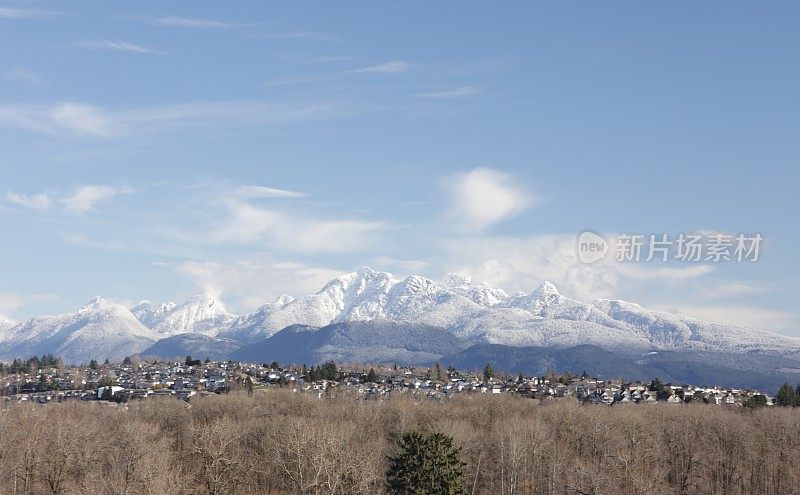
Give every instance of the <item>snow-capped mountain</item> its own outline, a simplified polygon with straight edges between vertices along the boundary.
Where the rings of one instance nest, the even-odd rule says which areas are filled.
[[[89,362],[92,358],[120,360],[126,356],[137,353],[158,340],[158,336],[151,330],[143,326],[128,309],[123,306],[111,303],[99,297],[73,312],[55,316],[41,316],[30,319],[0,333],[0,359],[7,360],[15,358],[51,353],[64,357],[69,362]]]
[[[0,333],[8,329],[9,329],[17,324],[16,322],[2,315],[0,315]]]
[[[97,300],[73,313],[52,317],[37,317],[5,330],[0,325],[0,360],[50,352],[63,355],[70,362],[88,358],[119,358],[139,352],[157,341],[172,337],[181,349],[205,351],[217,340],[229,348],[261,341],[294,324],[320,328],[339,323],[374,322],[385,331],[387,322],[442,329],[453,335],[465,346],[484,343],[517,346],[553,347],[563,349],[587,344],[629,356],[639,356],[650,350],[664,350],[778,356],[800,360],[800,339],[763,331],[728,325],[714,324],[683,316],[649,310],[629,302],[602,299],[587,304],[561,295],[553,284],[545,281],[531,292],[509,295],[502,290],[474,283],[465,275],[449,275],[441,282],[418,276],[400,277],[366,268],[334,278],[315,294],[294,298],[284,295],[261,307],[252,314],[237,317],[230,314],[220,302],[207,295],[196,296],[180,304],[168,303],[157,306],[145,301],[130,309]]]
[[[134,306],[131,311],[139,321],[162,337],[167,337],[185,333],[195,333],[212,336],[229,327],[236,317],[228,312],[222,304],[209,294],[202,294],[193,297],[183,303],[177,304],[173,302],[164,303],[157,307],[148,301],[143,301]]]
[[[519,346],[565,347],[588,344],[628,354],[636,354],[651,349],[676,349],[800,356],[800,339],[736,326],[715,324],[677,315],[652,311],[624,301],[598,300],[589,304],[562,296],[553,284],[545,282],[531,292],[510,296],[501,290],[473,283],[467,276],[450,275],[440,283],[417,275],[401,279],[384,272],[375,272],[367,267],[334,279],[315,294],[265,305],[255,313],[240,320],[219,335],[245,342],[252,342],[269,337],[292,323],[318,327],[339,322],[386,320],[442,327],[469,343],[494,343]]]

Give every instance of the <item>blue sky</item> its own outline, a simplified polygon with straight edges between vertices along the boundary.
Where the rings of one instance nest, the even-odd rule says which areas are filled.
[[[315,291],[330,277],[363,266],[437,278],[450,271],[470,272],[474,279],[512,291],[529,290],[549,278],[568,296],[624,298],[651,307],[799,335],[796,231],[799,140],[800,34],[797,3],[605,4],[446,2],[416,5],[370,2],[271,3],[7,2],[0,4],[0,257],[0,312],[16,319],[73,309],[97,294],[122,302],[179,299],[201,291],[213,292],[236,312],[247,312],[285,291],[295,295]],[[767,239],[757,263],[661,263],[581,265],[575,258],[575,237],[586,228],[605,233],[759,232]]]

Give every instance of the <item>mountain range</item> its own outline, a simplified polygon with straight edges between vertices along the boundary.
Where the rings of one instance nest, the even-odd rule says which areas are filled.
[[[419,276],[400,277],[366,268],[333,279],[316,293],[296,298],[284,295],[246,315],[232,315],[220,301],[204,293],[184,302],[156,304],[144,301],[129,308],[98,298],[69,314],[36,317],[17,324],[0,316],[0,359],[5,360],[50,352],[64,357],[67,362],[88,362],[91,358],[116,360],[135,354],[169,357],[190,354],[199,357],[315,362],[323,361],[428,363],[469,351],[497,355],[488,345],[498,345],[510,349],[549,349],[553,352],[586,347],[613,354],[634,364],[656,353],[670,353],[674,356],[715,356],[715,365],[735,368],[743,363],[780,362],[780,373],[800,371],[800,339],[756,329],[707,322],[675,314],[649,310],[631,302],[601,299],[586,303],[561,295],[553,284],[545,282],[530,292],[510,295],[500,289],[472,282],[467,275],[449,275],[439,282]]]

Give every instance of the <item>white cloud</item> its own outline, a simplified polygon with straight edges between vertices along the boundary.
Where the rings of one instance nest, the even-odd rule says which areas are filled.
[[[540,201],[537,197],[525,191],[515,180],[511,175],[491,168],[477,168],[470,171],[457,174],[446,179],[442,183],[449,193],[450,205],[448,215],[460,224],[458,226],[471,230],[481,230],[501,221],[517,215],[530,206]]]
[[[604,263],[589,265],[579,262],[575,248],[575,237],[567,235],[542,235],[524,238],[508,237],[451,237],[442,244],[443,256],[443,272],[470,273],[475,282],[483,283],[512,292],[520,291],[529,292],[545,280],[552,281],[565,295],[589,302],[597,297],[614,297],[622,277],[613,265]]]
[[[730,305],[709,305],[674,304],[670,305],[654,305],[652,309],[679,314],[714,323],[721,323],[783,333],[797,333],[798,315],[791,312],[775,310],[754,306]]]
[[[262,186],[241,186],[235,190],[235,195],[241,198],[300,198],[307,197],[307,194],[300,192],[286,190]]]
[[[31,304],[42,302],[51,302],[59,300],[59,296],[51,293],[37,294],[30,294],[26,295],[12,292],[0,292],[0,313],[7,315],[14,312],[18,309]]]
[[[9,19],[31,19],[64,15],[62,13],[48,10],[28,9],[11,8],[5,7],[0,7],[0,18]]]
[[[369,222],[357,220],[322,219],[270,209],[255,206],[239,200],[226,200],[228,216],[215,228],[203,235],[205,239],[220,243],[232,243],[245,244],[252,243],[267,244],[286,251],[307,253],[316,252],[336,252],[363,251],[373,244],[377,234],[389,227],[381,222]]]
[[[430,268],[430,263],[422,260],[406,259],[400,259],[387,256],[379,256],[374,258],[370,261],[370,265],[379,270],[390,271],[394,271],[399,270],[405,273],[418,274]]]
[[[356,74],[374,73],[383,74],[389,74],[405,72],[411,67],[411,64],[401,61],[394,61],[378,65],[341,71],[332,73],[306,76],[287,76],[274,79],[265,83],[264,87],[272,87],[319,82],[337,80]]]
[[[630,263],[619,263],[617,266],[618,271],[625,276],[630,278],[648,280],[658,279],[666,281],[680,281],[703,276],[712,272],[714,268],[708,265],[697,265],[685,267],[654,267],[650,265]]]
[[[415,95],[416,97],[427,98],[454,98],[474,95],[480,93],[483,89],[473,86],[460,86],[455,88],[419,93]]]
[[[215,20],[191,18],[172,16],[164,16],[162,17],[154,18],[147,20],[152,24],[160,26],[184,28],[205,29],[224,29],[237,27],[241,27],[243,24],[235,24],[223,21]]]
[[[77,214],[83,214],[88,212],[94,210],[97,204],[108,200],[119,194],[123,194],[133,192],[133,190],[127,187],[121,186],[85,185],[74,190],[72,194],[61,199],[61,202],[69,212]]]
[[[46,210],[50,207],[51,199],[47,193],[42,193],[30,195],[12,192],[7,192],[5,196],[5,200],[11,203],[31,209]]]
[[[5,82],[20,82],[38,86],[42,83],[41,78],[35,73],[29,69],[21,67],[16,67],[7,72],[4,78]]]
[[[713,272],[711,267],[704,265],[681,267],[667,267],[652,263],[620,263],[612,260],[591,264],[582,263],[577,256],[575,235],[556,234],[525,237],[475,236],[450,237],[441,245],[444,271],[449,272],[470,273],[475,281],[485,283],[511,292],[518,291],[529,292],[545,280],[553,282],[565,295],[589,302],[597,298],[640,298],[643,289],[652,288],[654,284],[685,292],[690,282],[700,280]]]
[[[381,73],[385,74],[406,72],[411,67],[410,63],[403,61],[391,61],[385,63],[352,70],[349,72],[356,73]]]
[[[18,105],[0,106],[0,126],[19,128],[51,135],[73,135],[77,137],[111,138],[135,132],[153,132],[157,130],[210,126],[241,126],[300,121],[325,118],[338,108],[331,104],[290,105],[285,103],[261,101],[209,101],[143,108],[112,112],[93,105],[75,102],[60,103],[55,105]]]
[[[66,102],[50,106],[0,106],[0,124],[9,127],[20,128],[52,135],[66,133],[81,137],[108,137],[116,133],[116,126],[112,119],[96,106],[72,102]]]
[[[79,136],[83,135],[103,137],[114,134],[115,130],[115,126],[112,120],[100,109],[94,106],[80,103],[70,102],[57,105],[50,113],[50,117],[53,123],[62,128],[66,129]]]
[[[314,293],[331,279],[343,273],[337,270],[289,262],[277,262],[268,255],[256,255],[249,259],[236,262],[188,261],[176,266],[177,273],[192,280],[199,289],[231,304],[240,312],[249,312],[285,293],[297,296]]]
[[[725,298],[747,296],[767,292],[768,289],[743,282],[730,282],[726,283],[719,283],[713,286],[708,285],[700,291],[700,296],[707,299]]]
[[[146,47],[129,42],[116,40],[102,39],[104,40],[86,40],[78,42],[75,45],[79,47],[98,50],[117,51],[144,54],[158,54],[162,55],[167,54],[167,52]]]

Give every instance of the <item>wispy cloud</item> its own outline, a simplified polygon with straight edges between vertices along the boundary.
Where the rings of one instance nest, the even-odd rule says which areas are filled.
[[[331,74],[327,75],[307,76],[291,76],[283,77],[268,81],[263,85],[266,87],[275,87],[318,82],[329,81],[341,76],[337,74]]]
[[[77,214],[84,214],[95,209],[98,204],[109,200],[115,196],[121,194],[125,194],[133,192],[131,188],[124,186],[85,185],[75,189],[71,194],[61,199],[61,202],[69,212]]]
[[[78,137],[109,138],[140,131],[151,131],[159,129],[221,125],[238,127],[250,125],[307,120],[331,115],[339,107],[329,103],[301,105],[291,105],[280,102],[234,100],[230,101],[217,101],[195,102],[155,107],[137,108],[112,112],[100,107],[84,103],[68,102],[51,105],[20,105],[0,106],[0,126],[23,129],[51,135],[70,135]]]
[[[327,56],[319,57],[308,60],[308,63],[316,64],[320,64],[340,62],[348,61],[353,59],[353,56],[337,55],[333,55],[331,56]]]
[[[4,77],[4,81],[9,82],[21,82],[33,85],[40,85],[42,82],[41,78],[35,73],[29,69],[21,67],[15,67],[8,71]]]
[[[147,19],[149,23],[155,25],[169,27],[201,29],[224,29],[241,27],[246,24],[238,24],[225,21],[206,19],[190,18],[174,16],[164,16],[160,17]]]
[[[14,292],[0,292],[0,312],[7,314],[27,305],[43,302],[51,302],[59,300],[59,296],[51,293],[39,294],[22,294]]]
[[[47,193],[43,193],[28,195],[21,193],[11,192],[7,192],[4,197],[7,202],[27,208],[39,210],[46,210],[50,207],[51,199]]]
[[[409,63],[404,61],[397,60],[375,65],[351,70],[350,73],[373,73],[388,74],[405,72],[413,66]]]
[[[388,228],[388,224],[352,219],[326,219],[257,206],[244,201],[232,199],[225,202],[227,214],[216,227],[204,233],[204,242],[210,241],[221,243],[270,245],[278,249],[304,253],[363,251],[371,245],[376,235]]]
[[[726,305],[669,304],[652,306],[654,309],[670,313],[675,313],[709,322],[727,324],[769,331],[774,331],[788,333],[796,329],[799,316],[795,313],[756,306]]]
[[[455,88],[418,93],[414,96],[422,98],[456,98],[474,95],[482,92],[482,89],[474,86],[460,86]]]
[[[167,52],[124,41],[116,40],[103,39],[101,40],[85,40],[75,43],[75,46],[88,49],[112,51],[136,53],[141,54],[152,54],[165,55]]]
[[[700,265],[685,267],[663,267],[653,268],[645,264],[631,264],[621,263],[617,266],[617,270],[622,274],[633,279],[652,280],[675,281],[683,281],[703,276],[712,272],[715,269],[709,265]]]
[[[78,136],[89,136],[106,137],[115,134],[117,127],[112,118],[101,109],[95,106],[76,102],[65,102],[57,105],[46,112],[45,118],[57,127],[67,130]],[[47,121],[43,121],[38,125],[47,125]]]
[[[262,186],[254,186],[241,186],[235,190],[235,194],[237,197],[244,198],[303,198],[309,196],[305,193]]]
[[[0,19],[31,19],[56,16],[64,15],[63,13],[49,10],[32,9],[18,8],[0,7]]]
[[[269,81],[264,84],[267,87],[272,87],[299,84],[336,80],[357,74],[398,74],[406,71],[413,66],[409,63],[401,61],[393,61],[382,64],[360,68],[352,69],[325,74],[306,76],[290,76],[279,78]]]
[[[55,192],[47,193],[27,194],[9,191],[2,197],[7,203],[30,209],[43,211],[53,208],[57,205],[63,207],[64,211],[74,214],[84,214],[94,210],[98,204],[108,201],[116,195],[130,193],[134,190],[126,186],[94,185],[90,184],[77,187],[68,193],[61,193]]]
[[[278,261],[268,254],[255,254],[239,260],[227,262],[219,261],[186,261],[177,265],[175,269],[178,274],[191,280],[201,290],[212,295],[221,300],[229,301],[240,311],[251,311],[284,293],[302,295],[315,292],[332,278],[342,275],[343,271],[293,262]]]
[[[295,31],[295,32],[267,34],[259,35],[259,37],[281,40],[301,40],[324,41],[341,41],[341,38],[337,35],[333,33],[316,31]]]

